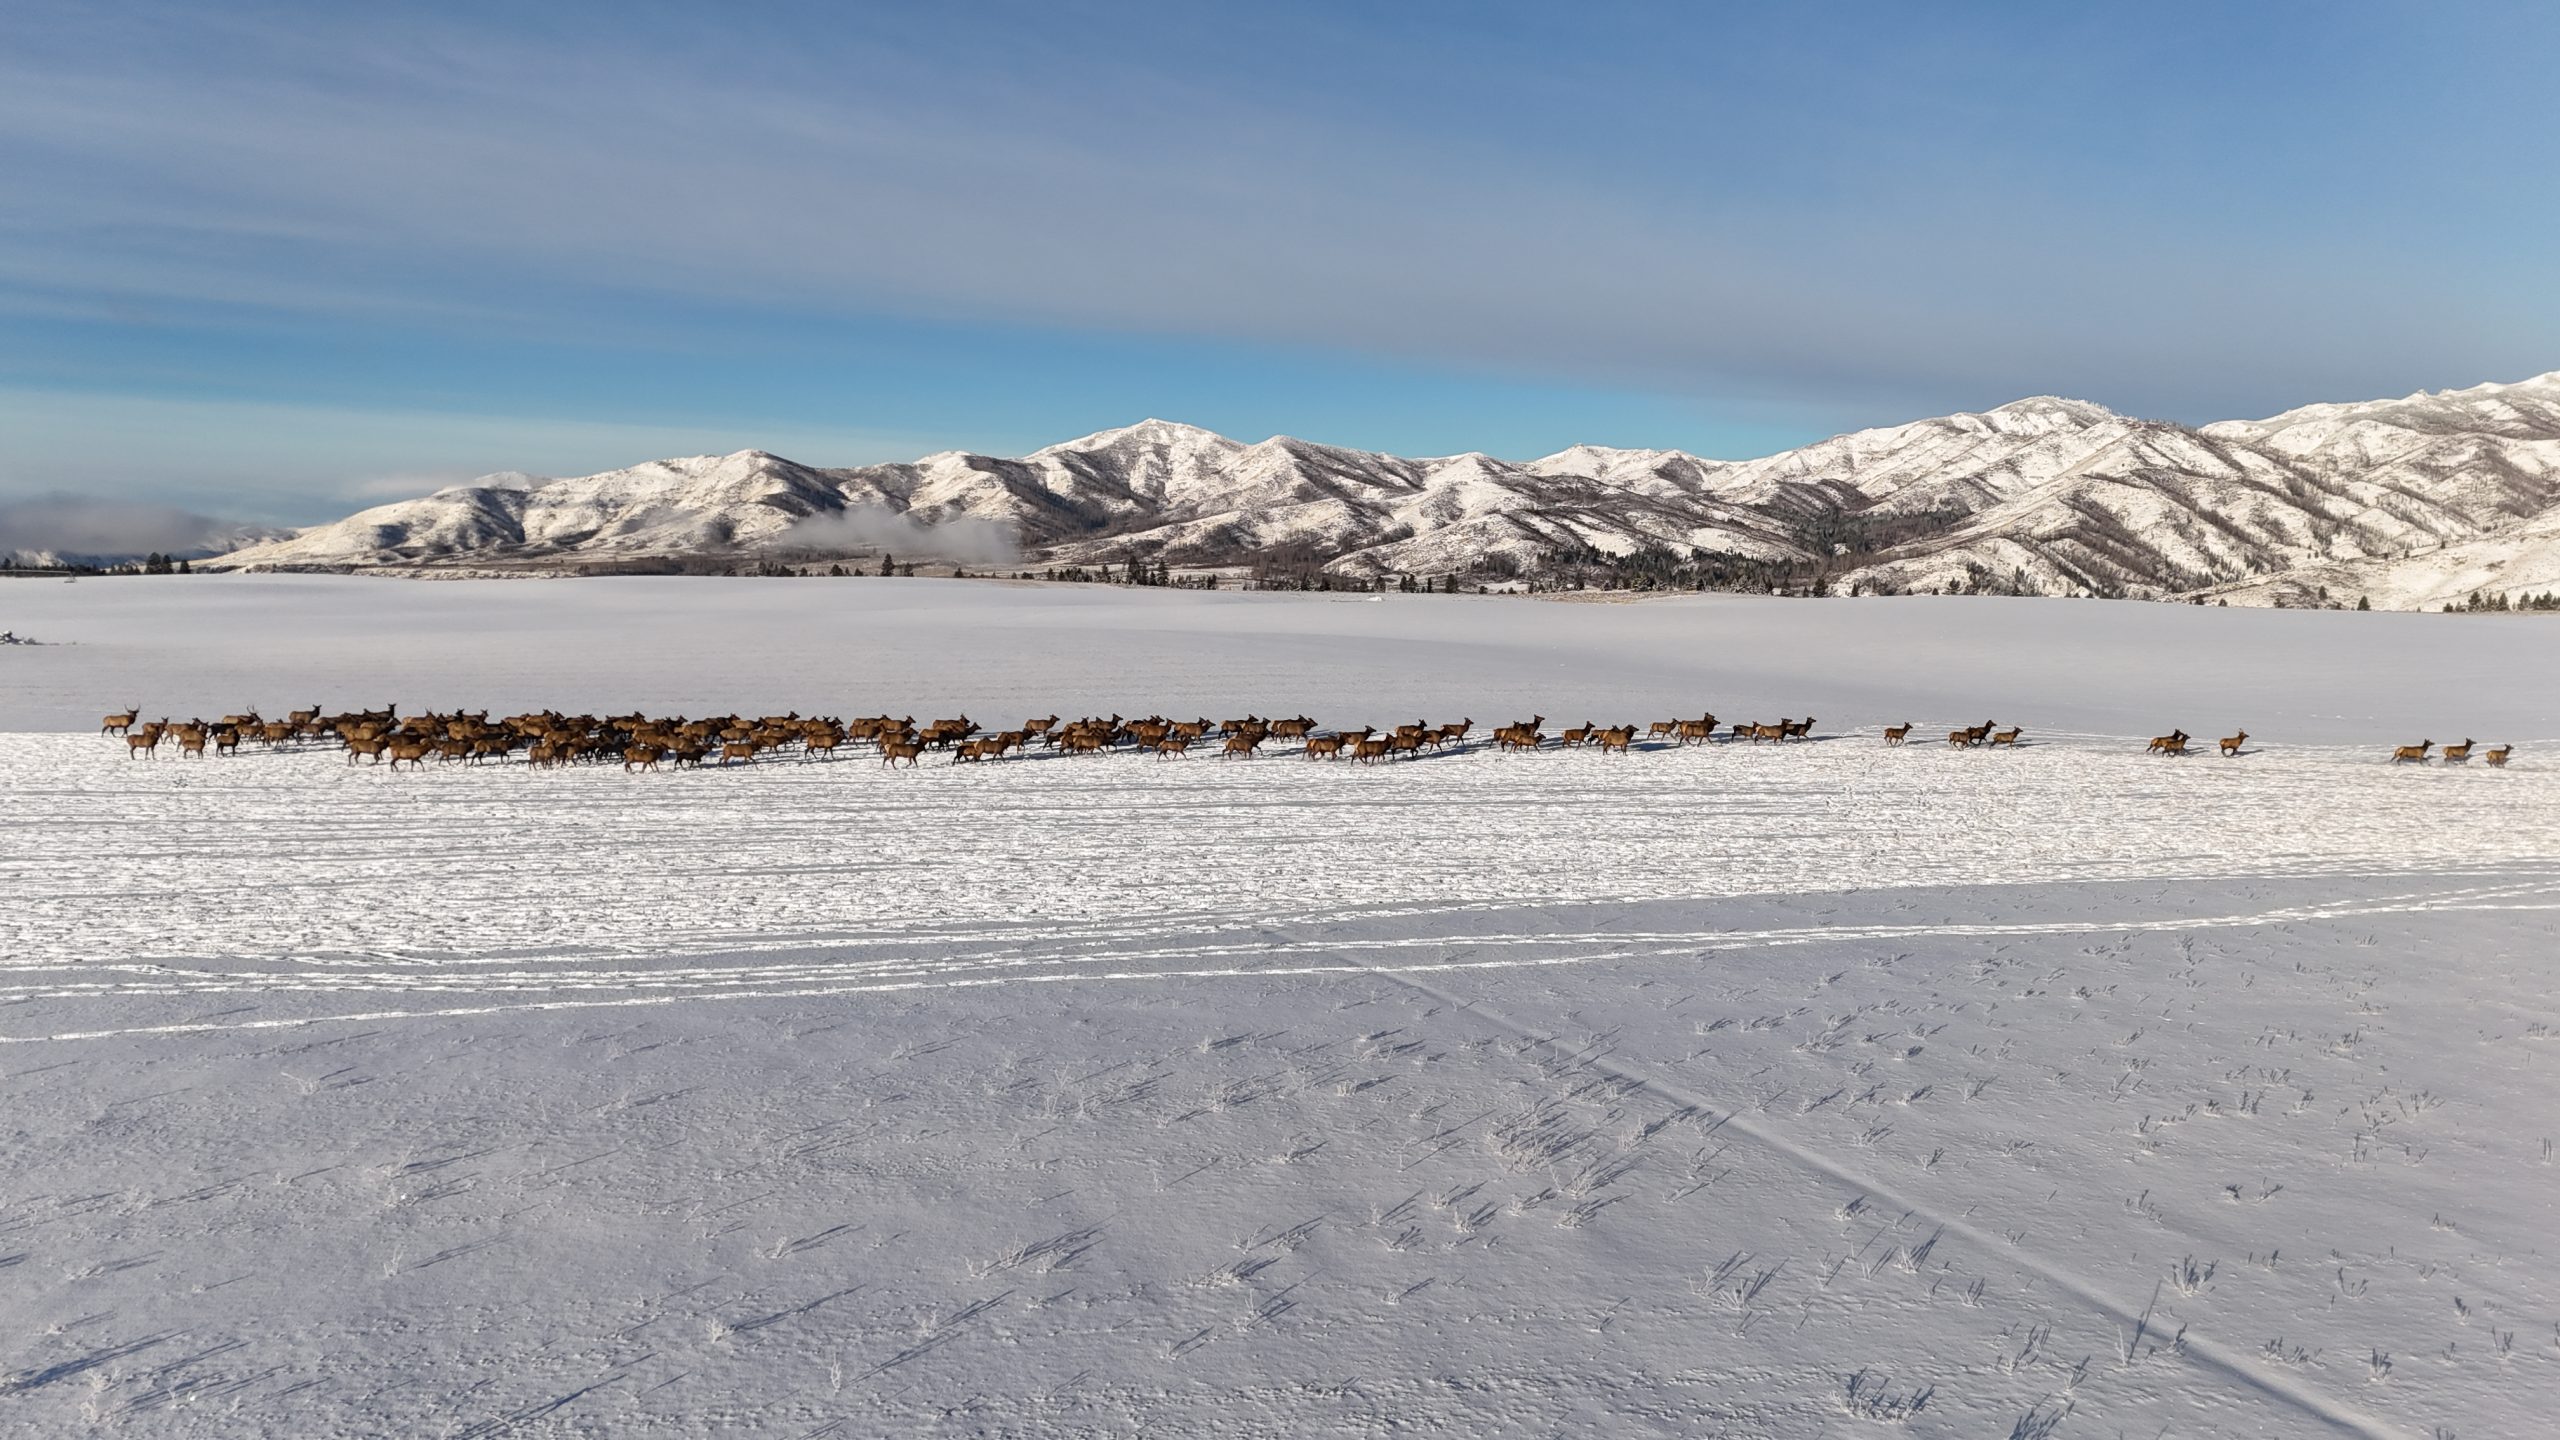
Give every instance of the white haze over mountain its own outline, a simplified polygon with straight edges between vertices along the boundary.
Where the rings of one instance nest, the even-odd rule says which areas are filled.
[[[996,522],[963,516],[935,523],[882,506],[862,506],[808,517],[792,525],[775,540],[777,550],[805,549],[825,555],[880,551],[895,556],[982,565],[1012,565],[1022,557],[1009,528]]]
[[[117,562],[156,552],[190,558],[214,555],[254,541],[274,539],[289,533],[270,527],[250,527],[173,506],[54,493],[0,502],[0,563],[35,564]]]

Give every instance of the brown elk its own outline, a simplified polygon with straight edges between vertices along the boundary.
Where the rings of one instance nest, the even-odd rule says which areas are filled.
[[[1303,714],[1297,717],[1278,719],[1271,722],[1269,732],[1274,740],[1304,740],[1315,727],[1315,720]]]
[[[752,764],[759,747],[754,739],[734,739],[724,741],[720,748],[719,765],[725,768],[733,761]]]
[[[832,759],[843,737],[831,730],[809,734],[803,743],[803,762],[821,757]]]
[[[1353,758],[1360,763],[1368,764],[1386,756],[1392,742],[1389,738],[1382,737],[1373,739],[1365,739],[1358,741]]]
[[[1581,727],[1567,729],[1559,733],[1558,741],[1560,748],[1574,748],[1584,745],[1595,735],[1598,727],[1587,719]]]
[[[205,727],[200,722],[178,727],[173,732],[179,746],[182,758],[191,755],[200,760],[204,757],[208,737]]]
[[[1889,746],[1899,746],[1904,744],[1913,727],[1913,722],[1906,721],[1898,726],[1887,727],[1883,733],[1885,743]]]
[[[1716,730],[1716,717],[1708,712],[1696,721],[1683,720],[1677,723],[1675,733],[1681,745],[1704,744],[1712,741]]]
[[[380,764],[388,742],[378,735],[360,734],[350,736],[345,742],[348,764],[354,764],[359,757],[366,757],[370,763]]]
[[[1168,736],[1157,741],[1154,748],[1160,759],[1184,758],[1193,741],[1191,736],[1177,734]]]
[[[2024,731],[2021,726],[2012,726],[2007,729],[1995,732],[1989,736],[1988,743],[1995,747],[2015,747]]]
[[[2220,754],[2227,758],[2237,756],[2249,737],[2248,732],[2243,730],[2233,736],[2223,737],[2218,741]]]
[[[1967,748],[1981,746],[1994,728],[1995,722],[1986,721],[1979,726],[1965,728],[1949,733],[1950,747]]]
[[[902,762],[912,769],[917,766],[924,747],[919,741],[891,740],[881,745],[882,765],[893,766]]]
[[[1809,716],[1800,721],[1783,722],[1781,739],[1804,740],[1809,738],[1809,732],[1816,722],[1814,717]]]
[[[1685,722],[1678,720],[1664,720],[1650,723],[1646,736],[1648,740],[1678,737]]]
[[[1222,750],[1222,759],[1245,758],[1254,758],[1258,746],[1265,737],[1258,724],[1252,724],[1227,735],[1224,740]]]
[[[2189,736],[2182,730],[2174,730],[2168,734],[2152,737],[2147,746],[2147,753],[2172,754],[2183,754]]]
[[[1628,754],[1636,731],[1631,723],[1601,730],[1597,734],[1596,739],[1603,757],[1613,753],[1623,756]]]
[[[2465,741],[2458,745],[2445,745],[2440,752],[2440,760],[2447,765],[2467,763],[2476,742],[2467,736]]]
[[[1340,734],[1322,736],[1311,736],[1304,741],[1304,754],[1307,759],[1339,759],[1346,740]]]
[[[215,755],[223,757],[237,757],[242,738],[240,730],[235,727],[225,727],[214,734],[213,739]]]
[[[2393,763],[2417,763],[2422,765],[2428,763],[2429,754],[2434,742],[2430,739],[2413,746],[2400,746],[2395,749],[2392,757]]]
[[[1761,723],[1752,726],[1750,737],[1754,744],[1764,741],[1783,741],[1789,733],[1793,722],[1783,719],[1775,724]]]
[[[1453,743],[1462,743],[1472,727],[1472,718],[1468,717],[1458,722],[1451,722],[1440,726],[1433,740],[1435,748],[1441,745]]]
[[[391,769],[396,770],[404,760],[414,769],[422,767],[424,757],[431,749],[431,742],[416,738],[404,738],[386,742]]]
[[[636,744],[625,748],[623,768],[628,772],[637,771],[655,771],[666,752],[661,747],[644,744]]]
[[[145,755],[156,760],[157,750],[163,733],[157,726],[146,726],[140,730],[127,733],[124,738],[128,746],[128,759]]]
[[[101,734],[126,735],[138,719],[139,707],[135,706],[119,713],[109,714],[103,717]]]
[[[2495,747],[2485,752],[2483,757],[2487,764],[2494,768],[2504,768],[2512,752],[2512,744]]]

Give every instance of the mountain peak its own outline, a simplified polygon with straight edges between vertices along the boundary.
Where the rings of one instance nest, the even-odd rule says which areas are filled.
[[[2019,399],[1996,407],[1984,413],[1996,417],[2088,424],[2102,423],[2122,418],[2108,408],[2093,402],[2052,395],[2039,395]]]
[[[1151,417],[1131,425],[1099,431],[1082,437],[1048,446],[1032,453],[1035,457],[1064,452],[1107,449],[1129,443],[1158,446],[1209,446],[1231,450],[1245,448],[1241,443],[1201,427]]]

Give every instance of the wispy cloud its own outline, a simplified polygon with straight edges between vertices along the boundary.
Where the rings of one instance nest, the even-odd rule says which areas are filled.
[[[1958,23],[1893,5],[1781,13],[1540,8],[852,7],[742,14],[639,6],[506,12],[241,6],[19,12],[0,29],[0,308],[112,329],[210,305],[423,333],[620,346],[755,352],[756,327],[831,316],[858,348],[890,317],[1293,348],[1558,383],[1713,396],[1738,415],[1830,402],[1879,421],[2051,389],[2189,419],[2546,370],[2560,313],[2537,243],[2555,204],[2512,181],[2555,160],[2547,89],[2487,83],[2535,46],[2458,18],[2341,14],[2307,44],[2280,19],[2213,6],[2124,17],[1978,14]],[[0,365],[66,385],[62,360],[0,346]],[[2443,143],[2475,130],[2502,135],[2498,165]]]

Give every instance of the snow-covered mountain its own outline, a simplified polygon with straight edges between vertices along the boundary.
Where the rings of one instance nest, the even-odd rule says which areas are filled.
[[[899,464],[821,470],[758,451],[669,460],[568,480],[504,476],[373,509],[223,558],[228,567],[576,567],[638,559],[809,555],[888,528],[930,555],[936,533],[1011,536],[1024,563],[1063,564],[1146,556],[1207,565],[1281,556],[1356,574],[1449,574],[1649,551],[1724,576],[1813,579],[1841,591],[1996,590],[2043,594],[2220,595],[2239,603],[2372,603],[2394,609],[2486,593],[2560,588],[2560,375],[2194,427],[2121,417],[2096,404],[2048,397],[1843,436],[1757,460],[1716,461],[1676,452],[1579,446],[1524,464],[1473,454],[1415,460],[1279,437],[1252,444],[1157,419],[1005,459],[950,451]]]

